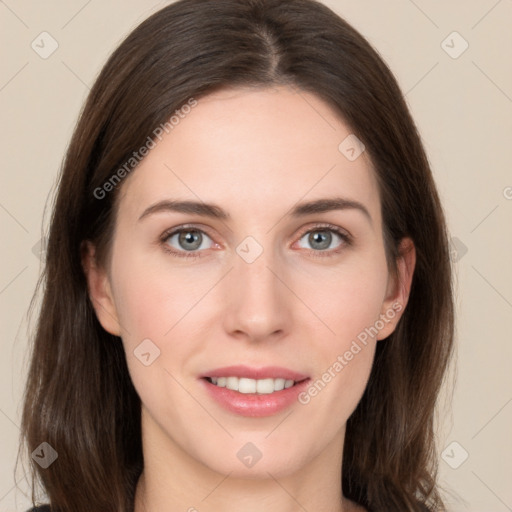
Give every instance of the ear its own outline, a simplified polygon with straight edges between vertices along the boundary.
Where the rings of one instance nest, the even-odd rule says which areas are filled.
[[[393,332],[405,309],[409,298],[416,261],[416,253],[413,241],[409,238],[403,238],[398,249],[398,256],[396,264],[397,270],[396,275],[389,274],[386,295],[382,307],[380,319],[384,327],[380,329],[376,339],[380,340],[385,339]]]
[[[121,336],[121,331],[111,287],[109,278],[106,270],[99,266],[95,255],[96,253],[94,245],[88,241],[83,241],[81,247],[82,259],[82,263],[88,286],[88,293],[92,304],[99,322],[106,331],[117,336]]]

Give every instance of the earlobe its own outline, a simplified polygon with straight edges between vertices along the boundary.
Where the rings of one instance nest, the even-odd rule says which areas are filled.
[[[382,305],[381,318],[385,317],[387,321],[377,337],[378,340],[385,339],[393,332],[405,309],[409,298],[416,261],[416,251],[413,241],[409,238],[403,238],[398,249],[399,254],[396,264],[396,275],[390,275],[386,298]]]
[[[82,264],[87,282],[89,296],[99,322],[106,331],[116,336],[120,336],[121,332],[114,300],[108,275],[105,269],[98,265],[95,255],[95,247],[90,241],[84,241],[81,248]]]

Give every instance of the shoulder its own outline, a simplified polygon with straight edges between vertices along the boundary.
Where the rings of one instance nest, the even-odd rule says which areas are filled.
[[[44,506],[40,506],[29,509],[27,512],[51,512],[50,506],[48,505],[42,505]]]

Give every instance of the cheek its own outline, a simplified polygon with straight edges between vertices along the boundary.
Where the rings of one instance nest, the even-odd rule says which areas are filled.
[[[132,254],[128,257],[117,261],[117,265],[113,270],[113,279],[115,283],[115,298],[117,314],[122,327],[122,338],[131,379],[142,401],[150,411],[158,411],[158,418],[172,418],[177,423],[182,415],[188,414],[188,409],[193,404],[174,379],[182,380],[177,370],[183,366],[183,362],[193,355],[197,348],[187,342],[193,334],[190,330],[183,331],[183,326],[188,325],[189,315],[193,315],[193,307],[201,299],[201,278],[188,276],[176,269],[163,268],[158,262]],[[169,404],[179,403],[179,407],[173,409]],[[176,409],[182,412],[176,416]]]
[[[387,289],[388,279],[388,272],[384,254],[359,257],[353,256],[350,261],[329,273],[324,272],[315,276],[309,276],[304,282],[301,293],[313,307],[325,325],[329,328],[332,336],[328,336],[326,346],[337,350],[344,349],[346,344],[375,325],[381,312]],[[335,343],[331,343],[334,337]]]
[[[370,374],[377,342],[376,337],[383,323],[379,321],[386,292],[388,275],[385,257],[379,253],[379,257],[362,258],[330,274],[328,279],[323,278],[321,287],[305,286],[303,292],[311,304],[315,304],[315,308],[324,325],[330,330],[322,329],[324,336],[314,335],[314,349],[316,362],[321,371],[303,397],[303,404],[316,400],[317,406],[334,411],[341,417],[347,418],[356,406],[363,393]]]
[[[194,330],[201,330],[201,324],[194,315],[205,302],[200,299],[205,297],[215,281],[210,274],[171,267],[165,260],[161,262],[131,253],[128,257],[117,260],[117,265],[112,269],[115,292],[116,309],[122,329],[122,339],[131,376],[135,386],[144,402],[151,403],[159,395],[151,392],[161,388],[163,395],[172,378],[170,374],[174,375],[189,360],[202,348],[202,343],[190,343],[195,339],[202,339]],[[149,356],[141,357],[148,352]]]
[[[178,267],[174,268],[166,262],[164,258],[157,260],[134,255],[119,261],[118,266],[113,271],[113,277],[116,284],[115,291],[116,310],[125,335],[123,337],[135,343],[139,337],[163,340],[173,329],[195,306],[207,292],[211,285],[210,280],[207,275],[202,276],[200,272],[188,272]]]
[[[322,337],[316,336],[312,354],[319,372],[299,398],[299,402],[325,420],[320,427],[326,436],[334,436],[338,430],[350,417],[363,395],[371,372],[377,342],[375,337],[376,333],[372,329],[379,317],[380,308],[382,304],[380,289],[369,286],[363,289],[358,286],[350,286],[346,283],[346,288],[336,295],[336,299],[325,303],[322,312],[324,321],[335,334],[330,336]]]

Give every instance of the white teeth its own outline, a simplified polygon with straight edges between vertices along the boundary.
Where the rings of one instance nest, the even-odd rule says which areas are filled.
[[[289,388],[289,387],[293,386],[294,382],[293,380],[286,380],[284,386],[285,388]]]
[[[239,379],[236,377],[227,377],[226,382],[226,388],[236,390],[238,390],[239,383]]]
[[[268,394],[292,387],[295,384],[293,380],[281,378],[274,379],[270,378],[257,380],[248,378],[231,377],[211,377],[211,382],[219,387],[223,387],[246,394],[251,393]]]
[[[255,381],[256,389],[257,393],[262,394],[269,394],[275,391],[280,390],[276,388],[275,380],[271,378],[266,378],[268,379],[263,379]]]
[[[279,378],[274,380],[274,387],[275,391],[278,391],[284,389],[286,380],[281,378]]]
[[[256,391],[257,385],[257,381],[253,379],[245,378],[240,378],[238,384],[238,391],[241,393],[255,393]]]

